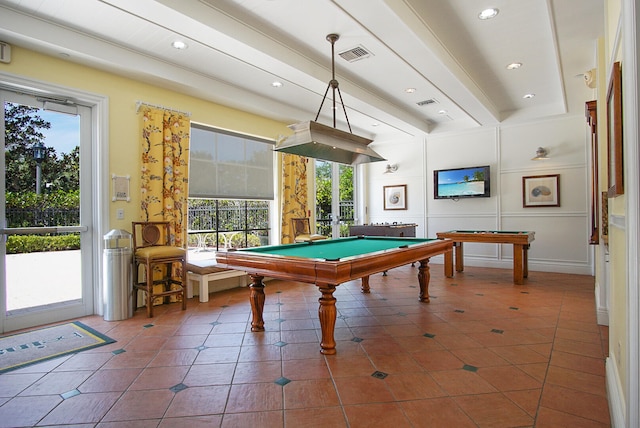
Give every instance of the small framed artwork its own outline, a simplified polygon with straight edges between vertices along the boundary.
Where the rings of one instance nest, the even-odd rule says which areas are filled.
[[[112,184],[113,190],[112,201],[123,200],[129,202],[130,200],[130,176],[119,176],[112,173]]]
[[[526,176],[522,177],[523,195],[523,207],[556,207],[560,206],[559,173],[552,175]]]
[[[613,67],[607,93],[607,131],[608,153],[608,196],[611,198],[624,194],[623,179],[623,148],[622,99],[621,66],[620,62],[616,62]]]
[[[396,185],[394,186],[384,186],[384,210],[403,210],[407,209],[406,198],[406,185]]]

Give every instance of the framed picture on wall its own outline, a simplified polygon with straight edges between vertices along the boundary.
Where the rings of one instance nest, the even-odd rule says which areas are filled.
[[[559,174],[552,175],[523,176],[522,180],[523,192],[523,207],[556,207],[560,206]]]
[[[622,96],[621,69],[620,62],[616,62],[613,67],[607,93],[607,131],[608,153],[608,197],[613,197],[624,194],[623,179],[623,152],[622,105]]]
[[[406,185],[397,185],[393,186],[383,186],[384,200],[384,210],[403,210],[407,209],[406,198]]]
[[[112,201],[122,200],[126,201],[130,201],[130,176],[119,176],[112,173],[112,186],[113,190]]]

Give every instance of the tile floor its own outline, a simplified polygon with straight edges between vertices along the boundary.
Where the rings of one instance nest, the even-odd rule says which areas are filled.
[[[371,278],[372,294],[361,294],[358,280],[338,286],[337,355],[325,356],[319,353],[317,308],[319,293],[313,285],[273,280],[266,285],[265,333],[251,333],[248,291],[242,288],[213,294],[206,304],[190,298],[186,312],[176,303],[155,307],[155,318],[146,318],[142,308],[129,320],[108,323],[98,316],[81,318],[82,322],[118,341],[113,344],[0,375],[0,427],[51,426],[98,427],[395,427],[609,427],[610,419],[605,389],[604,359],[607,353],[607,328],[596,325],[592,276],[531,272],[526,286],[513,286],[511,270],[470,267],[452,279],[443,278],[442,265],[431,266],[431,303],[418,303],[417,268],[408,265]]]

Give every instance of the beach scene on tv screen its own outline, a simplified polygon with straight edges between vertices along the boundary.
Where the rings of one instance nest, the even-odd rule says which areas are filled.
[[[485,169],[482,167],[477,168],[471,168],[454,170],[438,171],[438,196],[442,197],[468,195],[480,195],[484,194]]]

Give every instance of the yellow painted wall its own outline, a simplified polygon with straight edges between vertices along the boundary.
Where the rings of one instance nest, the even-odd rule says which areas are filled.
[[[626,267],[627,253],[626,235],[624,231],[614,227],[609,227],[609,275],[608,279],[610,295],[609,316],[609,347],[610,357],[615,363],[620,377],[615,382],[621,386],[621,391],[626,392],[628,387],[628,381],[627,340],[628,336],[627,325],[627,271]],[[603,73],[606,78],[604,91],[599,91],[598,105],[602,106],[603,114],[599,116],[601,123],[605,125],[602,135],[601,143],[606,147],[607,142],[606,123],[606,93],[612,65],[615,61],[625,61],[622,57],[624,39],[620,39],[622,32],[619,27],[622,23],[621,16],[622,5],[620,0],[607,0],[606,5],[605,33],[606,47],[605,69],[598,71]],[[613,198],[609,199],[609,216],[625,217],[626,211],[626,198],[624,194]],[[602,174],[606,189],[608,165],[607,151],[600,160]]]
[[[622,5],[621,0],[607,0],[605,6],[606,10],[605,27],[605,33],[607,41],[607,58],[615,57],[612,53],[614,46],[616,37],[616,33],[621,12]]]
[[[177,110],[191,112],[191,121],[274,140],[280,134],[285,135],[290,133],[285,124],[158,87],[101,71],[58,58],[47,56],[15,46],[12,49],[12,60],[10,64],[0,64],[0,71],[100,95],[109,96],[109,142],[109,174],[131,175],[131,202],[119,201],[109,203],[109,229],[116,228],[130,230],[132,221],[138,220],[140,199],[139,186],[139,168],[138,164],[140,149],[138,138],[138,117],[136,113],[136,102],[140,101],[172,108]],[[125,209],[125,220],[116,220],[116,209]]]

